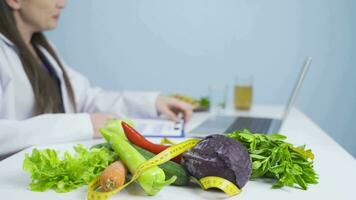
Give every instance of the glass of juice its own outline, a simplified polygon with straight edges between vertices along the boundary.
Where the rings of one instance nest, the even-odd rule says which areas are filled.
[[[234,101],[235,109],[242,110],[248,110],[251,108],[253,99],[253,77],[251,76],[246,76],[244,77],[240,76],[235,78],[234,95]]]

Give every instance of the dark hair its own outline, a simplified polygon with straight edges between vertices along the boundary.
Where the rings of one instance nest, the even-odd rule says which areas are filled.
[[[40,67],[40,63],[36,60],[36,56],[32,54],[21,36],[16,24],[16,22],[11,9],[4,0],[0,0],[0,32],[12,42],[13,42],[17,49],[19,57],[32,87],[35,99],[35,106],[34,115],[37,115],[47,113],[59,113],[64,111],[63,106],[60,88],[55,79],[50,74]],[[57,54],[55,52],[43,34],[39,32],[40,33],[34,33],[31,39],[31,42],[34,48],[41,46],[46,49],[51,56],[55,59],[63,72],[64,81],[72,104],[76,109],[74,93],[67,74],[62,65]]]

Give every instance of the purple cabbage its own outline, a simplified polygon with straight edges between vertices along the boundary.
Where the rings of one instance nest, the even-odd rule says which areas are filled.
[[[185,153],[183,155],[183,163],[189,172],[191,174],[198,179],[208,176],[217,176],[226,179],[235,184],[241,189],[247,182],[251,174],[251,160],[248,152],[246,148],[239,142],[233,139],[227,137],[223,135],[210,135],[201,141],[194,147]]]

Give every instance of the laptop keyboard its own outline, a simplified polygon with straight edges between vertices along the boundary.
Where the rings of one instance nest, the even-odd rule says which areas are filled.
[[[238,130],[242,130],[247,129],[251,132],[256,133],[268,133],[268,131],[272,122],[272,119],[264,118],[260,118],[242,117],[238,117],[229,127],[225,132],[226,133],[230,133]]]

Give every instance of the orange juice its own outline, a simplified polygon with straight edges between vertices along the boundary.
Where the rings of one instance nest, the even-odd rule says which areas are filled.
[[[235,103],[235,107],[236,109],[247,110],[251,108],[252,100],[252,93],[253,89],[252,86],[235,86],[234,93]]]

